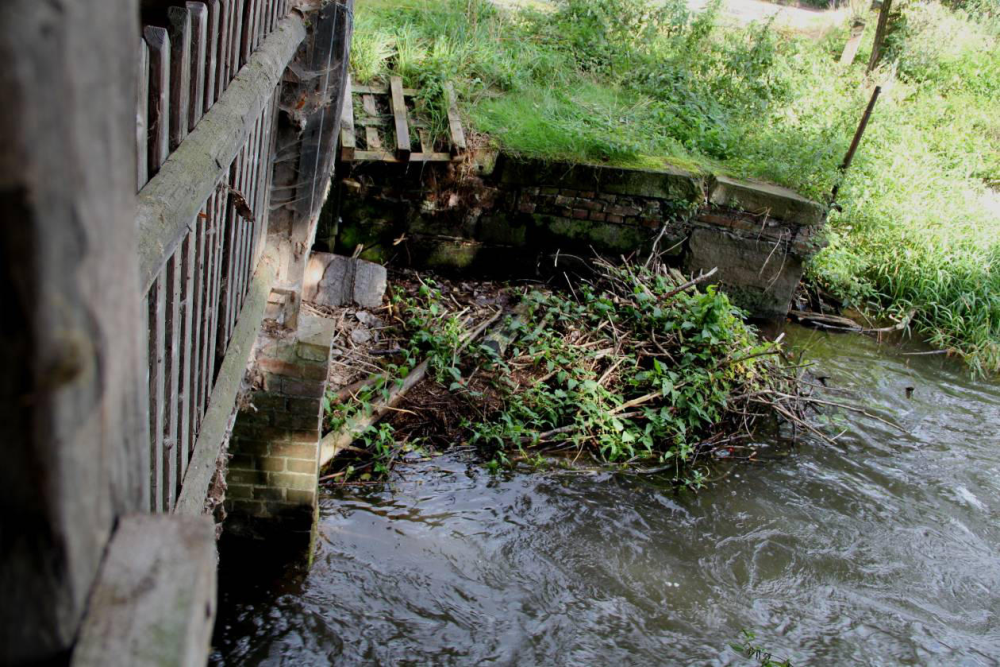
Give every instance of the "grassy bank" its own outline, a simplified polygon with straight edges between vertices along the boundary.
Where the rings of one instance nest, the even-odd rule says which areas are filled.
[[[444,116],[435,103],[443,81],[456,81],[469,124],[508,151],[536,157],[641,166],[676,165],[774,181],[821,200],[837,180],[837,167],[873,85],[883,84],[884,93],[862,149],[841,190],[842,212],[831,215],[830,246],[812,263],[810,277],[849,303],[877,315],[896,315],[916,309],[915,328],[939,346],[959,350],[975,369],[1000,371],[1000,197],[995,190],[1000,177],[1000,25],[988,16],[989,0],[967,13],[932,3],[908,2],[895,22],[883,64],[872,76],[865,75],[866,45],[851,68],[842,71],[835,63],[846,38],[846,25],[818,40],[781,32],[764,23],[741,28],[720,25],[718,3],[695,15],[681,2],[668,1],[653,8],[640,0],[564,0],[545,10],[505,11],[484,0],[368,0],[359,4],[352,64],[355,78],[363,82],[395,73],[424,90],[427,107],[440,120]],[[865,44],[869,44],[875,16],[871,14]]]

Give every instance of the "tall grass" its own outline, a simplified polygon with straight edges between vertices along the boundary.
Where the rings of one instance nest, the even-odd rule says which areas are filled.
[[[830,215],[830,245],[811,264],[809,276],[851,304],[881,316],[916,311],[915,328],[938,345],[960,351],[973,367],[984,372],[1000,372],[1000,198],[995,189],[1000,186],[1000,21],[989,0],[958,1],[969,10],[951,9],[932,1],[903,0],[901,17],[894,22],[882,67],[868,77],[864,49],[851,69],[835,65],[847,34],[846,25],[819,41],[780,32],[768,23],[738,28],[720,26],[718,0],[699,13],[691,13],[683,0],[647,4],[644,0],[556,0],[549,10],[504,11],[487,0],[368,0],[359,4],[352,67],[356,79],[363,82],[396,73],[425,92],[420,104],[444,126],[439,92],[444,81],[455,81],[468,123],[508,151],[533,156],[614,164],[655,166],[667,163],[772,181],[822,200],[838,179],[838,166],[873,85],[883,84],[883,95],[856,162],[840,190],[841,212]]]

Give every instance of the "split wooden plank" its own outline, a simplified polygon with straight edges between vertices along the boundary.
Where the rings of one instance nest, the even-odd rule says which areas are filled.
[[[356,142],[353,103],[352,84],[350,75],[348,74],[345,84],[345,91],[343,104],[342,121],[341,144],[342,149],[341,158],[344,161],[351,161],[355,160]]]
[[[154,512],[163,512],[163,471],[165,390],[165,367],[166,269],[163,269],[147,295],[149,329],[148,334],[149,400],[149,430],[151,470],[149,511]]]
[[[148,170],[150,176],[157,173],[170,153],[169,139],[171,48],[168,34],[165,29],[148,25],[144,30],[144,40],[148,48],[150,69],[148,120],[149,129],[148,150]]]
[[[191,62],[191,16],[187,8],[177,7],[168,7],[169,30],[171,47],[170,136],[170,150],[175,150],[187,136],[189,129],[190,88]]]
[[[444,85],[444,90],[446,98],[447,110],[452,147],[452,152],[459,155],[466,152],[467,148],[465,135],[457,105],[457,97],[452,83],[447,81]]]
[[[192,666],[205,664],[209,652],[216,607],[216,581],[217,559],[214,524],[210,517],[154,516],[139,514],[122,517],[110,542],[90,597],[89,609],[72,656],[72,667],[99,665],[106,667],[148,667],[154,665]]]
[[[396,140],[396,156],[402,161],[408,161],[411,151],[411,141],[407,119],[407,113],[401,77],[392,76],[390,80],[390,88],[391,92],[390,101],[394,121]]]
[[[419,139],[421,147],[421,155],[427,155],[433,153],[433,143],[430,138],[429,130],[421,129],[418,132]],[[411,154],[411,159],[414,157]]]
[[[363,109],[368,116],[378,118],[379,114],[375,98],[373,95],[362,95],[362,105]]]
[[[190,1],[185,4],[191,16],[191,56],[189,130],[193,130],[195,126],[203,115],[205,107],[205,82],[207,74],[208,10],[204,3]]]
[[[219,35],[220,31],[221,9],[220,0],[204,0],[208,14],[206,50],[206,71],[204,93],[204,112],[208,111],[214,103],[216,98],[216,81],[218,66]]]
[[[137,71],[138,78],[137,83],[136,134],[136,174],[137,180],[136,191],[141,190],[148,180],[149,168],[148,144],[149,128],[149,80],[150,76],[149,49],[144,40],[140,40],[140,50]]]

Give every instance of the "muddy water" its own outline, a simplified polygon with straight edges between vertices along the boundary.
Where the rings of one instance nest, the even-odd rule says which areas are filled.
[[[994,665],[1000,655],[1000,386],[973,381],[941,357],[902,356],[899,350],[879,350],[870,339],[793,330],[792,344],[807,349],[823,375],[881,416],[894,416],[909,435],[851,413],[834,418],[828,428],[843,432],[840,448],[808,441],[784,460],[734,469],[727,479],[700,493],[680,495],[647,482],[607,475],[519,474],[495,477],[459,453],[403,469],[390,487],[338,493],[324,498],[316,557],[311,570],[290,566],[269,569],[245,552],[224,555],[215,661],[223,665],[424,664],[576,665],[753,664],[728,646],[747,628],[775,655],[809,665]]]

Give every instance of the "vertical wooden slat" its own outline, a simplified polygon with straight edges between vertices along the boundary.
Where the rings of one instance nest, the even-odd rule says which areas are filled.
[[[402,81],[401,77],[393,76],[390,80],[390,100],[394,121],[396,140],[396,155],[399,160],[408,162],[411,151],[411,144]]]
[[[457,97],[452,83],[447,81],[444,85],[444,91],[446,96],[447,110],[452,147],[452,154],[459,155],[466,153],[467,148],[466,140],[457,105]]]
[[[273,175],[273,162],[275,146],[276,104],[278,94],[276,90],[272,95],[268,103],[265,119],[267,130],[265,147],[263,185],[259,199],[257,212],[258,224],[253,251],[253,265],[255,270],[262,251],[262,241],[266,236],[267,227],[269,219],[270,205],[270,187]]]
[[[204,297],[208,264],[206,256],[206,238],[209,227],[209,212],[214,198],[210,196],[196,222],[196,231],[194,285],[194,292],[191,373],[191,430],[190,441],[192,448],[195,442],[203,413],[201,399],[201,375],[202,365],[201,360],[203,345],[203,322],[205,318],[205,301]]]
[[[349,74],[346,79],[342,115],[341,148],[341,161],[350,162],[354,160],[356,148],[356,141],[354,121],[353,99],[351,78]]]
[[[206,113],[213,105],[215,101],[216,78],[218,66],[219,29],[220,13],[220,0],[206,0],[205,4],[208,12],[206,42],[206,72],[203,96],[205,101],[203,109]]]
[[[231,15],[229,9],[231,0],[218,0],[219,17],[217,22],[218,26],[217,67],[215,82],[214,101],[217,101],[225,90],[228,83],[228,67],[229,27],[231,23]]]
[[[154,282],[147,296],[149,387],[149,426],[151,473],[150,486],[150,512],[163,512],[163,491],[162,487],[163,473],[164,428],[165,358],[165,312],[166,296],[165,281],[165,268]]]
[[[239,220],[234,208],[228,201],[228,192],[226,196],[225,235],[223,253],[222,293],[220,299],[220,314],[217,328],[216,347],[216,357],[222,357],[228,345],[229,323],[232,308],[234,263],[236,258],[234,254],[237,228]],[[236,188],[242,153],[239,153],[230,168],[230,176],[228,183],[232,188]]]
[[[162,494],[164,511],[171,511],[176,497],[177,475],[176,457],[180,431],[179,427],[178,398],[180,391],[181,299],[181,286],[183,270],[178,253],[168,260],[166,268],[166,285],[167,293],[165,315],[165,351],[164,432]]]
[[[190,1],[185,4],[191,16],[191,56],[189,130],[193,130],[204,113],[205,105],[205,84],[207,75],[208,15],[208,10],[204,3]]]
[[[149,84],[150,69],[149,62],[149,50],[144,40],[140,40],[140,50],[137,71],[138,78],[137,83],[136,136],[137,183],[136,188],[138,192],[148,180],[148,161],[147,146],[149,130],[148,126]]]
[[[150,78],[149,89],[148,122],[149,129],[148,142],[148,175],[152,176],[157,172],[169,155],[170,78],[171,68],[171,48],[168,34],[165,29],[148,25],[144,30],[144,39],[149,51]]]
[[[242,21],[241,40],[241,44],[239,62],[240,68],[245,65],[253,49],[253,36],[255,11],[257,0],[246,0],[244,6],[244,13]]]
[[[247,218],[240,216],[239,231],[240,235],[236,282],[236,297],[231,329],[234,329],[243,305],[246,282],[245,278],[247,261],[246,253],[247,239],[252,228],[252,224]],[[241,188],[248,205],[254,201],[254,184],[253,179],[256,157],[254,150],[259,124],[259,118],[257,119],[244,147],[245,155]]]
[[[178,445],[175,453],[174,462],[177,467],[176,487],[178,494],[186,470],[191,447],[191,404],[192,382],[191,378],[193,341],[193,323],[195,253],[198,224],[196,219],[194,228],[189,232],[180,249],[182,278],[181,279],[181,332],[179,350],[180,383],[178,395],[175,399],[178,405],[179,419]]]
[[[191,50],[191,14],[185,7],[168,7],[168,16],[171,46],[171,87],[170,142],[171,150],[175,150],[187,135],[189,126]]]
[[[204,224],[199,240],[198,305],[195,311],[198,317],[196,334],[197,338],[196,376],[196,388],[197,422],[195,426],[196,430],[200,430],[201,421],[205,413],[206,393],[206,383],[205,374],[208,336],[206,327],[211,318],[211,310],[212,306],[210,301],[212,277],[214,269],[212,264],[213,256],[213,241],[214,213],[217,191],[213,191],[204,208],[205,215]]]
[[[230,50],[230,65],[229,80],[231,81],[241,67],[241,62],[242,44],[244,7],[246,0],[231,0],[233,19]]]
[[[209,336],[207,372],[207,384],[209,397],[214,386],[215,374],[217,365],[217,346],[218,330],[222,312],[223,291],[222,285],[224,254],[224,241],[226,237],[226,225],[227,195],[225,181],[219,183],[217,193],[213,247],[215,256],[214,260],[211,303],[213,308],[212,313],[212,319],[209,325]]]
[[[251,54],[257,49],[259,45],[263,31],[262,18],[262,11],[265,0],[255,0],[254,17],[254,25]]]

